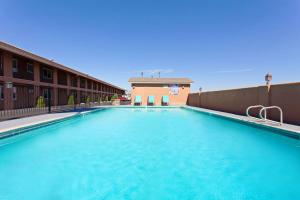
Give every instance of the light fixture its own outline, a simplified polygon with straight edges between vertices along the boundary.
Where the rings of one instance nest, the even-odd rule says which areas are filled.
[[[270,83],[272,80],[272,74],[271,73],[267,73],[265,76],[266,85],[270,85]]]

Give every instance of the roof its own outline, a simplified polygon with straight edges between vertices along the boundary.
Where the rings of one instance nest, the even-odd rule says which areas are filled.
[[[129,78],[129,83],[142,83],[159,84],[191,84],[193,81],[191,79],[187,78],[149,78],[139,77]]]
[[[71,68],[55,62],[52,60],[47,59],[37,55],[24,50],[15,46],[8,44],[4,42],[0,41],[0,49],[13,53],[18,55],[44,64],[47,65],[72,73],[73,73],[82,77],[84,77],[101,83],[118,89],[126,91],[124,89],[114,85],[98,79],[89,75],[78,71]]]

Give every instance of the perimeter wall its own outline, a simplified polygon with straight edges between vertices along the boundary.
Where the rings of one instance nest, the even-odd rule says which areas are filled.
[[[300,82],[295,83],[272,85],[268,90],[268,86],[263,86],[225,90],[207,92],[195,93],[190,93],[188,97],[187,105],[204,108],[221,111],[242,115],[246,115],[245,114],[247,107],[254,105],[274,106],[278,106],[282,108],[284,121],[286,123],[295,124],[300,125]],[[271,119],[275,120],[279,119],[279,111],[271,111],[268,115]],[[257,110],[252,110],[254,111],[250,114],[257,115]]]

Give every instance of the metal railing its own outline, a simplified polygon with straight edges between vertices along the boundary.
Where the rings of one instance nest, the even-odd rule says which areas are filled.
[[[249,111],[252,109],[256,108],[260,108],[261,109],[265,107],[262,105],[255,105],[253,106],[249,106],[246,111],[246,114],[249,118],[258,119],[257,117],[254,117],[249,114]]]
[[[48,113],[48,107],[44,107],[40,108],[35,107],[33,108],[26,108],[18,109],[8,110],[4,110],[0,111],[0,121],[17,118],[25,117],[35,115],[43,114]]]
[[[283,113],[282,109],[278,106],[272,106],[266,107],[262,105],[253,105],[255,106],[250,106],[246,109],[246,113],[247,117],[254,119],[258,119],[264,121],[262,122],[267,122],[278,123],[280,125],[284,124],[283,123]],[[267,117],[267,110],[271,110],[269,109],[278,109],[280,113],[280,122],[278,122],[274,120],[267,119],[268,115]],[[255,108],[260,108],[259,113],[259,118],[257,117],[251,116],[249,113],[250,110]]]
[[[280,114],[280,120],[279,124],[282,125],[283,123],[283,113],[282,109],[278,106],[268,106],[270,107],[265,107],[260,110],[259,114],[260,118],[264,119],[266,121],[278,123],[278,122],[273,120],[267,119],[267,110],[274,109],[275,109],[279,110]],[[263,110],[265,114],[263,118],[262,114]]]
[[[11,119],[19,118],[37,115],[49,113],[49,107],[33,107],[29,108],[25,108],[8,110],[0,110],[0,121]],[[87,109],[92,108],[97,106],[110,105],[111,105],[111,101],[108,101],[104,102],[95,102],[85,103],[73,105],[68,105],[52,106],[50,107],[50,111],[54,113],[59,112],[70,112],[82,109]]]

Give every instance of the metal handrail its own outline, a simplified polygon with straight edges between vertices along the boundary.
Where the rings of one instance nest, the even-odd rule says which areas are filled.
[[[266,121],[275,122],[280,124],[281,126],[283,123],[283,113],[282,109],[278,106],[271,106],[267,107],[263,107],[260,111],[259,114],[260,118],[265,120]],[[272,120],[267,119],[267,110],[269,109],[278,109],[280,113],[280,122],[279,122]],[[265,114],[263,118],[262,113],[264,110],[264,114]]]
[[[252,106],[249,106],[246,111],[246,115],[250,118],[256,119],[260,119],[259,118],[251,116],[249,113],[250,110],[254,108],[263,108],[261,109],[266,108],[262,105],[256,105]],[[266,117],[266,113],[265,111],[265,115]]]

